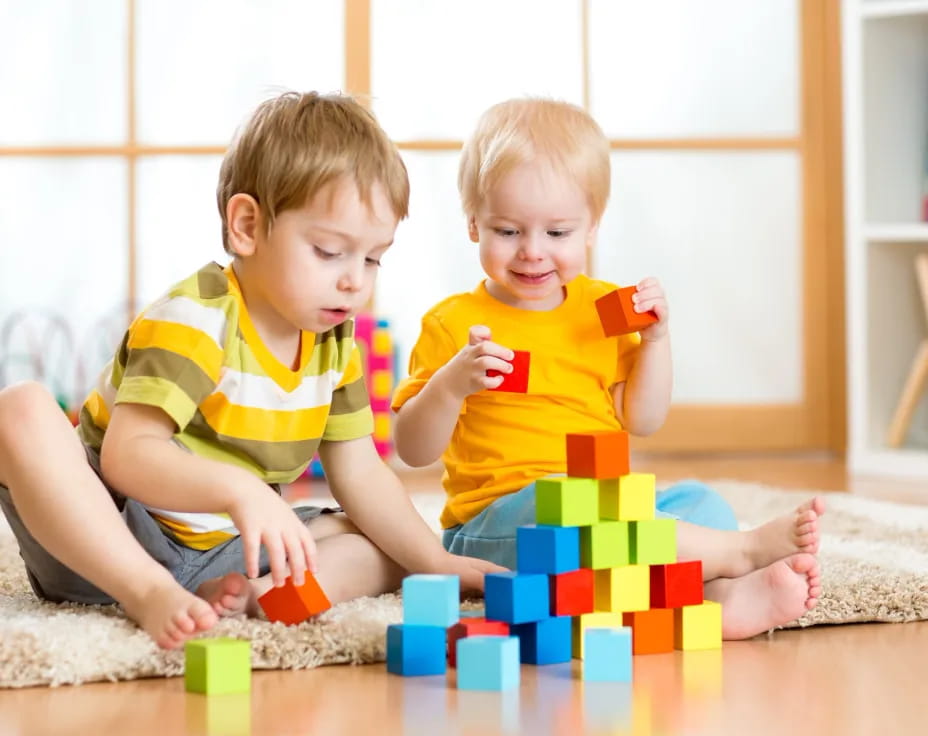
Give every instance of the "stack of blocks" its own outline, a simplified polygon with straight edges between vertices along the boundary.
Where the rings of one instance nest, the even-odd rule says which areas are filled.
[[[373,441],[381,458],[386,459],[392,454],[391,413],[390,403],[394,384],[396,354],[388,321],[384,319],[379,319],[368,313],[359,313],[354,317],[355,329],[354,337],[361,353],[370,404],[374,417]],[[313,477],[320,477],[324,475],[321,462],[316,455],[306,471]]]

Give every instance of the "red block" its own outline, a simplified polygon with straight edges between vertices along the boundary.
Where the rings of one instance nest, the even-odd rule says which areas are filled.
[[[458,623],[448,628],[447,636],[448,656],[448,662],[451,667],[456,667],[456,644],[459,639],[470,636],[483,636],[490,635],[509,636],[509,623],[497,621],[487,621],[485,617],[470,617],[461,619]]]
[[[694,560],[661,565],[650,565],[650,608],[664,608],[668,609],[677,608],[688,605],[700,605],[703,601],[703,589],[702,564],[700,560]]]
[[[275,622],[279,621],[289,625],[301,623],[310,617],[329,609],[332,605],[311,573],[306,572],[304,585],[297,587],[293,584],[292,577],[287,577],[284,586],[277,588],[272,588],[257,600],[270,621]]]
[[[639,313],[635,311],[632,297],[636,290],[635,285],[615,290],[596,300],[596,307],[606,336],[611,337],[639,331],[658,321],[657,315],[652,311]]]
[[[506,374],[492,369],[487,371],[487,377],[503,376],[503,382],[496,388],[490,390],[522,393],[526,393],[528,388],[530,356],[529,351],[523,351],[515,350],[513,359],[511,363],[513,367],[513,372]]]
[[[555,575],[549,575],[550,609],[550,616],[571,616],[594,612],[594,573],[592,569],[580,568],[581,569]]]
[[[632,627],[632,650],[634,655],[656,653],[670,652],[674,650],[674,610],[667,608],[659,608],[645,611],[627,612],[623,613],[623,625]]]
[[[628,433],[624,431],[601,431],[597,432],[566,434],[567,472],[569,477],[606,479],[615,478],[629,473],[629,440]]]

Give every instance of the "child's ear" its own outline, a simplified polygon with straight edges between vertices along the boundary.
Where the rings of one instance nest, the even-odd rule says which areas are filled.
[[[475,220],[475,216],[470,216],[468,219],[468,234],[471,241],[475,243],[479,243],[479,234]]]
[[[253,196],[243,193],[239,193],[232,196],[226,206],[226,215],[229,246],[233,253],[240,256],[249,256],[253,254],[257,245],[257,235],[261,220],[260,207]]]

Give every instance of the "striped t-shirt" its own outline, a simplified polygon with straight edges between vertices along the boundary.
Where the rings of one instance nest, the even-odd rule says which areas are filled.
[[[233,269],[213,263],[181,282],[145,310],[131,324],[113,360],[104,369],[96,386],[82,407],[78,432],[84,443],[99,453],[114,404],[133,403],[155,406],[166,412],[178,426],[173,441],[192,453],[245,468],[267,483],[290,483],[305,470],[321,440],[338,441],[356,439],[373,433],[373,419],[351,320],[321,334],[302,333],[299,367],[294,371],[279,362],[262,343],[250,319]],[[205,550],[239,533],[226,514],[179,512],[147,507],[162,528],[186,546]]]

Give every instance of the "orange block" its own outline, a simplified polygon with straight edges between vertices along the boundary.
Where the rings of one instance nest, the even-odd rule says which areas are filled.
[[[632,297],[636,290],[635,285],[615,290],[596,300],[595,304],[606,336],[608,337],[621,335],[641,330],[656,322],[658,318],[653,311],[639,313],[635,311]]]
[[[298,587],[293,584],[292,577],[287,577],[284,586],[277,588],[272,588],[257,600],[270,621],[275,622],[279,621],[289,625],[301,623],[310,617],[331,608],[331,604],[313,575],[307,571],[304,584]]]
[[[628,433],[624,431],[599,431],[597,432],[566,434],[567,468],[568,476],[578,478],[595,478],[600,479],[615,478],[629,473],[629,440]]]
[[[644,611],[624,612],[623,617],[623,625],[632,627],[632,639],[633,655],[643,654],[670,652],[674,650],[674,616],[673,609],[652,609]]]

